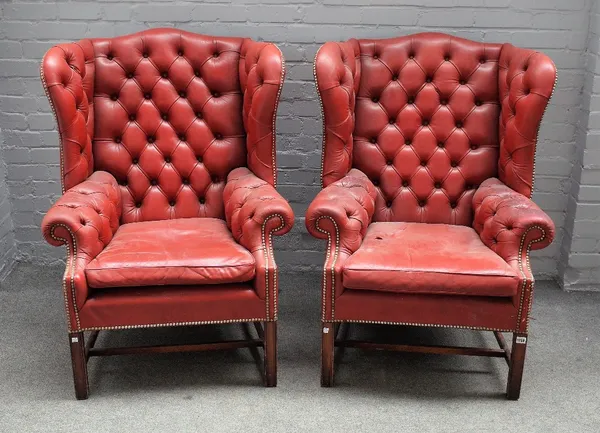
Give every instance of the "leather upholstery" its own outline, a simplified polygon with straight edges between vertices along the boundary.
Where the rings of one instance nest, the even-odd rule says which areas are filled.
[[[323,180],[334,170],[340,178],[344,175],[344,168],[349,163],[365,173],[378,189],[374,221],[410,221],[469,225],[472,220],[471,200],[475,187],[487,178],[496,175],[498,159],[498,120],[500,112],[497,81],[500,45],[477,43],[445,35],[421,34],[386,40],[360,40],[359,86],[355,98],[355,110],[352,103],[339,107],[323,96],[326,123],[337,118],[336,129],[341,117],[353,110],[355,123],[349,134],[337,133],[336,137],[347,137],[346,140],[330,140],[326,134],[324,148],[325,161],[340,161],[339,167],[323,170]],[[325,47],[319,51],[316,62],[317,81],[323,94],[331,94],[334,88],[328,71],[339,70],[346,56],[338,54],[336,62],[323,54]],[[346,78],[338,79],[337,90],[353,97],[347,90]],[[341,162],[338,154],[343,148],[348,156],[348,163]]]
[[[358,249],[371,222],[375,208],[376,191],[369,179],[359,170],[351,169],[345,177],[331,184],[320,192],[307,209],[305,223],[308,231],[316,238],[328,240],[325,268],[332,271],[323,275],[324,281],[324,303],[323,314],[330,310],[334,302],[334,298],[342,293],[343,289],[341,274],[344,264],[348,257]]]
[[[500,147],[500,153],[498,167],[499,179],[513,189],[529,198],[533,188],[534,174],[531,168],[534,164],[538,130],[543,115],[554,88],[556,80],[556,69],[552,61],[542,53],[515,47],[509,44],[504,44],[499,61],[499,96],[502,108],[502,114],[499,127]]]
[[[268,43],[245,40],[241,47],[240,60],[240,85],[244,93],[243,104],[243,121],[246,133],[247,161],[248,168],[260,178],[275,186],[277,178],[275,147],[269,145],[274,142],[276,110],[282,88],[285,71],[282,54],[277,46]]]
[[[553,221],[531,200],[519,193],[511,189],[494,177],[485,181],[479,188],[473,198],[473,206],[475,210],[474,228],[479,234],[484,244],[516,269],[520,253],[519,249],[524,246],[520,243],[525,235],[534,237],[536,241],[531,246],[532,250],[542,249],[550,245],[554,237],[555,229]]]
[[[86,265],[93,259],[109,244],[118,228],[121,211],[121,196],[115,179],[109,174],[105,172],[95,172],[85,181],[68,190],[53,206],[45,216],[42,222],[42,232],[47,242],[54,246],[67,245],[68,251],[67,270],[64,275],[63,288],[65,296],[68,301],[66,305],[70,327],[77,328],[76,310],[84,304],[88,294],[88,286],[84,271]]]
[[[184,219],[153,221],[125,224],[120,227],[107,247],[86,266],[85,273],[89,286],[93,288],[197,284],[222,284],[252,281],[255,271],[255,264],[253,256],[234,240],[224,221],[212,218],[184,218]]]
[[[401,294],[381,292],[385,290],[420,292],[444,299],[438,292],[447,290],[463,294],[464,302],[474,307],[481,302],[470,301],[474,294],[492,302],[498,295],[510,297],[512,329],[526,330],[533,281],[528,260],[529,250],[547,246],[553,237],[553,222],[529,200],[533,181],[535,147],[541,118],[553,90],[556,70],[551,60],[543,54],[505,44],[480,43],[438,33],[423,33],[390,39],[351,40],[340,43],[329,42],[321,47],[315,59],[315,78],[322,104],[324,121],[322,179],[324,188],[307,210],[306,225],[313,236],[329,240],[323,279],[323,320],[374,320],[376,312],[361,310],[358,298],[372,299],[371,308]],[[370,223],[428,223],[391,248],[388,254],[375,253],[374,240],[363,240]],[[347,266],[363,265],[363,269],[390,268],[407,270],[418,263],[409,260],[421,260],[420,278],[411,278],[415,270],[379,279],[370,272],[344,272]],[[360,179],[374,191],[374,205],[363,196],[356,200],[354,183],[347,193],[340,191],[351,172],[352,179]],[[440,257],[434,261],[427,254],[427,246],[439,242],[450,247],[454,240],[456,260]],[[491,270],[507,277],[485,276],[486,281],[512,281],[506,285],[487,282],[482,288],[480,279],[470,274],[483,275]],[[406,324],[407,309],[398,309],[393,321]],[[433,235],[441,224],[449,232],[442,242]],[[464,262],[460,253],[475,253],[480,262]],[[444,268],[453,270],[451,279],[431,275]],[[493,320],[481,314],[476,321],[484,327]],[[388,235],[401,238],[408,235],[405,231]],[[475,326],[474,322],[461,320],[467,327]],[[347,279],[354,290],[345,290]],[[466,226],[463,231],[451,226]],[[512,230],[506,230],[509,219]]]
[[[335,299],[335,321],[341,321],[409,325],[418,325],[436,327],[469,328],[473,329],[513,331],[517,320],[517,310],[511,297],[462,296],[439,294],[412,294],[353,289],[345,291],[340,297]]]
[[[90,40],[83,40],[77,43],[64,44],[51,48],[42,59],[41,74],[42,81],[57,120],[61,153],[60,163],[63,192],[84,181],[93,171],[92,139],[94,131],[94,122],[95,116],[93,98],[95,64],[94,59],[94,49]]]
[[[553,222],[538,206],[525,196],[511,189],[494,177],[484,182],[477,191],[473,199],[473,206],[475,210],[475,215],[473,227],[480,235],[483,242],[500,256],[516,270],[521,274],[520,288],[517,296],[518,302],[517,328],[522,332],[526,332],[528,328],[529,313],[531,308],[534,279],[529,263],[529,254],[530,250],[542,249],[551,244],[555,234],[555,227]]]
[[[232,169],[246,164],[245,136],[242,117],[243,98],[238,69],[242,39],[215,38],[178,32],[158,30],[111,39],[93,41],[96,60],[96,82],[94,101],[97,117],[93,144],[96,169],[110,171],[120,183],[123,196],[123,222],[130,222],[189,217],[210,217],[223,218],[223,191],[227,175]]]
[[[179,309],[186,299],[172,301],[171,296],[189,297],[191,303],[185,321],[203,322],[203,317],[214,316],[193,289],[215,284],[247,282],[243,290],[232,290],[229,295],[263,307],[262,314],[253,313],[251,319],[276,320],[277,269],[274,261],[271,236],[287,233],[294,222],[290,206],[276,193],[275,116],[284,76],[284,63],[280,50],[272,44],[241,38],[212,37],[173,29],[154,29],[115,38],[88,39],[51,48],[42,60],[41,79],[57,119],[61,154],[61,178],[64,196],[50,209],[43,222],[44,235],[52,245],[68,245],[68,258],[63,287],[71,332],[82,329],[82,322],[95,327],[113,326],[101,319],[111,317],[110,323],[119,323],[118,315],[130,315],[136,326],[157,325],[161,317],[150,320],[151,314],[173,318],[178,312],[161,312],[160,301]],[[140,316],[134,309],[137,301],[155,305]],[[94,298],[93,326],[85,314],[87,302]],[[226,320],[227,303],[218,300],[220,320]],[[253,190],[247,193],[225,193],[229,178],[233,184],[230,190]],[[206,239],[209,229],[211,240],[194,243],[191,238]],[[255,299],[247,295],[248,286],[254,290]],[[210,296],[218,298],[220,292],[215,287]],[[137,284],[138,292],[123,288]],[[115,308],[114,312],[99,312],[104,308]],[[155,272],[147,272],[148,267],[156,265]]]
[[[359,88],[361,67],[359,42],[353,39],[346,42],[328,42],[319,49],[315,63],[315,79],[323,107],[323,116],[324,120],[323,139],[328,151],[322,153],[322,186],[327,186],[345,176],[352,166],[353,133],[355,124],[355,108],[356,94]]]
[[[224,193],[225,209],[227,225],[230,229],[235,239],[253,254],[256,265],[256,273],[254,281],[254,287],[258,296],[267,303],[267,315],[276,318],[278,285],[277,276],[277,267],[273,258],[272,239],[273,234],[282,235],[290,230],[294,222],[294,215],[290,206],[268,182],[259,178],[246,168],[239,168],[230,172]]]
[[[327,231],[322,231],[326,227],[334,228],[326,219],[333,221],[339,232],[341,241],[340,249],[350,254],[357,250],[360,245],[374,214],[376,191],[369,179],[360,171],[353,169],[343,178],[335,182],[320,192],[312,202],[307,212],[306,225],[309,232],[316,238],[327,239]]]
[[[511,297],[517,294],[519,279],[517,272],[498,255],[484,244],[476,231],[471,228],[457,225],[382,222],[371,224],[360,248],[345,262],[342,276],[345,288],[377,290],[404,293],[419,293],[482,296],[496,296]]]
[[[108,328],[112,329],[146,327],[225,323],[243,321],[259,321],[265,319],[265,302],[258,297],[250,284],[224,284],[222,285],[191,285],[175,286],[133,287],[119,289],[94,290],[79,313],[81,330],[89,329]]]

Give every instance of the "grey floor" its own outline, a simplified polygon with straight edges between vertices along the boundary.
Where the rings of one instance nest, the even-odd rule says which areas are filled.
[[[91,399],[79,402],[74,399],[60,285],[62,269],[19,265],[0,288],[0,432],[59,432],[64,431],[109,432],[218,432],[223,431],[268,432],[320,431],[333,432],[434,432],[447,431],[600,432],[600,293],[564,293],[551,283],[537,284],[522,396],[518,402],[505,401],[503,394],[508,366],[500,359],[405,354],[346,350],[337,371],[335,389],[319,388],[319,275],[282,275],[279,332],[279,387],[263,389],[255,363],[247,351],[131,356],[93,359],[90,364]],[[232,337],[239,334],[239,326],[120,331],[101,335],[97,345],[146,344]],[[494,345],[493,336],[473,331],[410,328],[362,327],[351,332],[432,343]]]

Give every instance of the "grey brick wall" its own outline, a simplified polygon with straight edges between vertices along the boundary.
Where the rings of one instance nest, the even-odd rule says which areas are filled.
[[[563,259],[560,264],[560,281],[564,288],[572,290],[600,290],[600,7],[596,2],[591,12],[588,40],[585,55],[585,76],[582,101],[582,115],[578,124],[576,161],[573,169],[564,240],[562,247]]]
[[[9,191],[6,182],[6,165],[3,160],[4,143],[2,130],[0,128],[0,286],[3,280],[11,269],[15,261],[16,253],[16,247],[10,202]]]
[[[280,170],[280,191],[291,201],[298,216],[297,225],[291,234],[276,241],[278,261],[288,270],[316,269],[322,266],[324,246],[305,233],[303,216],[307,206],[318,190],[321,140],[321,117],[312,77],[312,61],[319,45],[327,40],[340,40],[352,37],[390,37],[424,31],[438,31],[487,42],[506,42],[543,51],[552,57],[559,69],[558,86],[541,130],[537,162],[535,199],[553,218],[558,228],[557,240],[549,249],[533,254],[534,271],[540,277],[556,277],[575,152],[576,127],[580,116],[581,94],[584,78],[584,52],[586,48],[591,0],[258,0],[193,2],[179,1],[103,1],[94,2],[1,2],[2,18],[0,29],[0,127],[6,129],[7,184],[10,190],[19,260],[49,263],[62,260],[65,250],[48,247],[42,240],[39,231],[40,219],[59,193],[57,138],[47,102],[38,79],[38,63],[46,49],[57,42],[88,37],[120,35],[152,27],[172,26],[196,32],[220,35],[244,35],[277,43],[286,55],[288,74],[279,111],[278,136],[278,155]]]

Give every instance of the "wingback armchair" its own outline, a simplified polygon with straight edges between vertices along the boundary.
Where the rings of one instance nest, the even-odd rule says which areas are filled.
[[[478,43],[444,34],[425,33],[391,39],[357,40],[322,45],[315,58],[315,78],[323,109],[322,189],[306,213],[306,227],[312,235],[328,241],[322,282],[322,386],[333,385],[334,345],[338,346],[505,357],[509,365],[507,396],[511,400],[519,397],[534,282],[529,260],[529,251],[548,247],[554,236],[554,222],[530,199],[533,187],[536,144],[541,119],[555,86],[556,72],[552,62],[546,55],[507,44]],[[389,345],[334,338],[339,324],[346,322],[461,328],[493,331],[502,349],[492,349]],[[507,345],[501,332],[513,332],[512,350]]]
[[[160,352],[264,347],[265,385],[276,386],[277,269],[273,255],[272,236],[285,234],[293,225],[293,211],[276,190],[275,116],[284,77],[284,60],[276,45],[239,38],[211,37],[172,29],[157,29],[110,39],[87,39],[50,48],[42,61],[41,78],[57,122],[60,141],[60,172],[63,194],[42,220],[43,235],[50,244],[67,246],[67,263],[62,282],[77,399],[88,398],[87,359],[91,356],[130,353]],[[233,323],[245,323],[248,339],[202,345],[124,348],[94,348],[99,330]],[[259,338],[252,338],[249,322],[254,322]],[[84,344],[84,331],[92,331],[86,348]]]

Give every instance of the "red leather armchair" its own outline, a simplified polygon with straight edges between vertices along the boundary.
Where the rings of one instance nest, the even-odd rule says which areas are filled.
[[[549,246],[554,236],[554,223],[530,198],[533,186],[536,142],[541,119],[555,85],[556,67],[546,55],[507,44],[484,44],[437,33],[425,33],[385,40],[354,40],[323,45],[315,58],[315,78],[322,103],[324,122],[322,181],[324,187],[307,210],[306,227],[313,236],[328,240],[322,287],[322,386],[332,386],[334,346],[356,347],[505,357],[509,364],[508,399],[519,398],[534,281],[529,264],[529,251]],[[334,341],[338,325],[347,322],[462,328],[493,331],[502,349],[394,346],[342,339]],[[501,332],[513,332],[512,351],[506,344]]]
[[[44,57],[40,76],[57,120],[60,139],[60,169],[64,194],[48,212],[42,223],[43,235],[52,246],[67,245],[67,261],[63,287],[77,399],[88,398],[87,360],[91,356],[127,353],[265,347],[265,385],[276,386],[277,268],[273,257],[272,236],[287,233],[294,223],[291,207],[276,191],[275,116],[284,77],[284,60],[276,45],[239,38],[212,37],[171,29],[157,29],[111,39],[88,39],[52,47]],[[106,349],[93,347],[99,330],[232,323],[254,322],[260,338],[243,340],[202,345]],[[92,331],[87,348],[84,344],[84,331]]]

